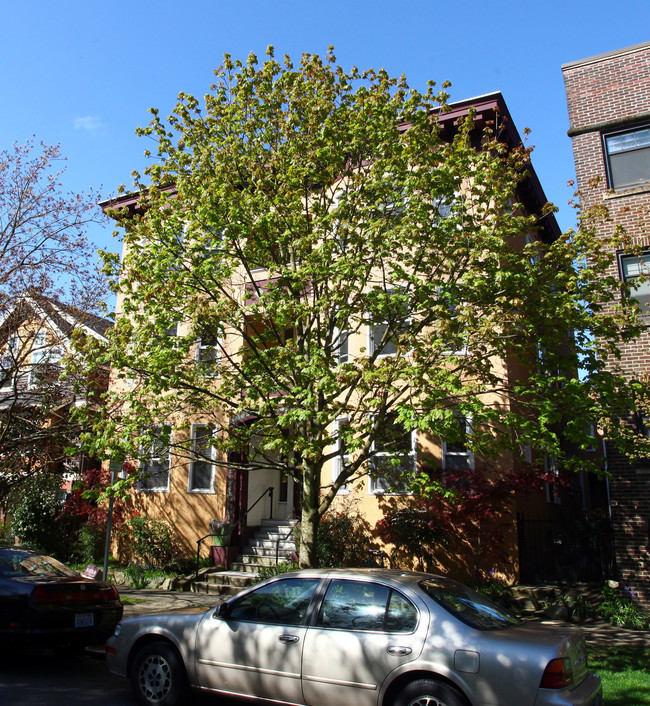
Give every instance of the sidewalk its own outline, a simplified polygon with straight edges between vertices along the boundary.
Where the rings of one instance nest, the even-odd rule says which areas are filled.
[[[216,595],[210,595],[188,592],[147,589],[138,589],[119,585],[118,590],[121,597],[125,603],[124,608],[124,618],[153,613],[163,613],[196,608],[206,610],[217,605],[223,601],[223,597]]]
[[[146,614],[172,612],[195,608],[206,610],[217,605],[223,601],[224,597],[186,592],[119,587],[120,596],[124,599],[138,601],[124,606],[124,618]],[[585,635],[589,645],[604,647],[639,647],[648,650],[650,659],[650,631],[640,631],[623,629],[598,620],[589,620],[579,624],[548,620],[541,623],[548,626],[581,630]]]
[[[650,630],[633,630],[617,627],[597,619],[591,619],[581,623],[569,623],[561,621],[541,621],[544,625],[564,627],[581,630],[585,635],[588,644],[595,647],[638,648],[646,648],[650,660]]]

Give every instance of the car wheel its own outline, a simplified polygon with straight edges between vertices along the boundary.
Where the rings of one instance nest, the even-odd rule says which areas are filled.
[[[394,702],[393,706],[468,706],[466,701],[462,695],[454,688],[440,682],[433,680],[422,679],[410,683],[403,688],[398,694]]]
[[[188,684],[186,672],[181,658],[176,650],[168,644],[163,642],[154,642],[146,645],[140,649],[136,655],[133,663],[131,680],[134,693],[138,701],[145,706],[179,706],[185,702],[188,694]]]

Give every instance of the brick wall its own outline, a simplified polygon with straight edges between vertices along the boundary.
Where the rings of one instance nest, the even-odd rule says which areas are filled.
[[[577,180],[583,207],[602,204],[608,208],[611,219],[599,225],[601,235],[609,235],[616,224],[622,224],[638,244],[650,246],[650,184],[614,193],[608,186],[602,133],[650,121],[650,42],[568,64],[563,67]],[[635,590],[644,604],[650,608],[650,469],[632,465],[608,443],[608,469],[612,475],[610,484],[612,517],[614,522],[617,563],[621,581]],[[637,377],[650,372],[650,331],[646,331],[637,342],[623,345],[621,367],[629,377]],[[618,263],[613,256],[611,270],[618,276]]]

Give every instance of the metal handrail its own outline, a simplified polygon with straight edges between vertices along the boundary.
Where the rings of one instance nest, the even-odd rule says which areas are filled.
[[[294,533],[295,526],[296,525],[292,526],[287,534],[283,536],[278,536],[276,543],[275,561],[276,567],[279,562],[279,545],[281,541],[285,541],[289,539]]]
[[[274,488],[270,485],[247,510],[242,515],[232,526],[231,532],[237,528],[248,515],[253,508],[268,494],[270,498],[270,514],[269,519],[272,519],[273,509],[273,498]],[[196,540],[197,546],[196,563],[195,580],[197,580],[199,575],[200,553],[200,548],[203,541],[209,537],[219,536],[211,532]],[[243,532],[240,532],[241,545],[243,549]]]

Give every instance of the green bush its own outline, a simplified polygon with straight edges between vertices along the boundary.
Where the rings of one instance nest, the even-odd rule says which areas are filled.
[[[75,558],[77,562],[88,564],[99,564],[103,561],[103,557],[105,548],[105,531],[93,525],[85,524],[80,528],[75,546]]]
[[[368,561],[371,542],[370,527],[366,520],[354,511],[346,509],[340,511],[330,512],[321,519],[318,529],[317,544],[317,566],[326,568],[363,566]]]
[[[19,495],[13,504],[11,524],[13,533],[19,538],[20,543],[54,556],[64,561],[72,559],[75,541],[80,524],[78,518],[60,515],[63,507],[61,499],[61,475],[53,473],[35,473],[21,483]]]
[[[601,591],[602,601],[597,611],[601,617],[619,627],[631,629],[646,629],[650,627],[650,616],[646,614],[636,601],[634,593],[628,588],[621,589],[606,584]]]
[[[299,569],[299,565],[294,562],[281,562],[276,565],[259,567],[259,580],[261,581],[283,573]]]
[[[175,557],[179,556],[172,539],[172,531],[170,525],[164,520],[139,516],[133,516],[122,525],[121,531],[125,536],[125,545],[128,551],[131,562],[135,565],[144,565],[156,570],[163,571],[172,569],[176,563]]]
[[[405,506],[387,513],[376,523],[375,530],[377,535],[384,543],[393,545],[391,552],[391,565],[410,568],[416,563],[420,571],[433,571],[436,566],[436,554],[440,548],[448,544],[448,534],[436,523],[436,519],[428,512],[417,507]]]

